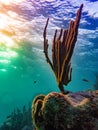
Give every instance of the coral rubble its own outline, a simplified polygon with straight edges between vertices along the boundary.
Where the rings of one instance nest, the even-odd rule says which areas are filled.
[[[40,96],[42,95],[37,96],[33,102],[32,107],[32,115],[35,127],[36,130],[98,130],[98,91],[90,91],[86,92],[82,92],[70,93],[65,95],[61,93],[55,93],[57,92],[49,93],[49,94],[45,96]]]
[[[51,67],[53,71],[55,74],[59,88],[63,93],[64,91],[63,85],[67,85],[71,80],[72,69],[71,66],[71,59],[73,52],[76,41],[77,41],[78,29],[81,16],[81,15],[83,4],[82,4],[77,12],[76,17],[76,19],[75,20],[71,20],[70,24],[68,29],[61,29],[59,36],[57,38],[57,29],[55,32],[53,41],[52,46],[52,62],[50,59],[48,55],[48,39],[46,37],[46,30],[48,25],[49,17],[47,20],[46,25],[44,29],[43,35],[44,39],[44,53],[47,61]]]

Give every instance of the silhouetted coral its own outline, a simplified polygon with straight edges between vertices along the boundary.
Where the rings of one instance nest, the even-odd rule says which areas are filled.
[[[0,130],[33,130],[33,127],[31,113],[31,104],[29,104],[29,108],[27,110],[25,105],[24,107],[23,105],[23,109],[21,112],[20,109],[17,108],[17,109],[13,111],[11,115],[7,116],[6,120],[5,121],[1,127],[0,126]]]
[[[55,74],[59,88],[63,93],[64,91],[63,85],[67,85],[71,80],[71,75],[72,71],[71,64],[71,59],[73,52],[76,41],[77,41],[78,29],[81,16],[81,15],[83,4],[82,4],[77,12],[76,17],[77,18],[73,21],[72,19],[71,21],[68,29],[64,30],[66,29],[61,29],[59,36],[57,38],[57,29],[55,32],[53,41],[52,46],[52,62],[50,59],[48,55],[48,39],[46,37],[46,30],[48,25],[49,17],[47,20],[46,25],[44,29],[43,35],[44,39],[44,53],[47,61],[51,67],[52,69]]]

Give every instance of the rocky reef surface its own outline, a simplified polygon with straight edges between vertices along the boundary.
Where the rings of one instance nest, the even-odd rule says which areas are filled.
[[[29,107],[23,106],[23,109],[21,110],[18,108],[13,111],[6,119],[0,128],[0,130],[98,130],[98,90],[94,91],[87,91],[76,92],[74,93],[70,92],[67,94],[52,92],[46,95],[39,95],[35,97],[32,104],[32,108],[31,109],[31,104],[29,104]]]
[[[98,130],[98,90],[95,91],[79,92],[72,93],[70,92],[67,94],[52,92],[45,96],[43,95],[36,96],[32,104],[32,116],[34,125],[36,130]]]

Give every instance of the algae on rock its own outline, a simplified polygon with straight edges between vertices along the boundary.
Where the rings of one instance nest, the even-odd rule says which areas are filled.
[[[84,92],[70,93],[66,95],[61,93],[55,93],[57,92],[50,93],[42,98],[40,97],[42,96],[37,96],[32,104],[32,115],[35,127],[36,130],[97,130],[98,128],[98,91],[94,91],[92,92]],[[87,97],[88,95],[88,99]],[[85,100],[86,99],[88,100]]]

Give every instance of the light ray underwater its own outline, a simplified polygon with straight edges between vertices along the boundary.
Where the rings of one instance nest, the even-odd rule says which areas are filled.
[[[60,32],[61,27],[67,29],[71,20],[75,19],[77,11],[81,4],[84,4],[83,8],[80,22],[78,32],[77,40],[72,57],[71,61],[72,71],[72,79],[70,83],[66,86],[64,86],[64,89],[74,92],[86,90],[93,90],[98,89],[98,29],[98,0],[79,0],[81,1],[73,0],[14,0],[0,0],[0,126],[4,122],[6,118],[14,109],[18,108],[21,110],[24,105],[28,106],[28,103],[32,101],[35,96],[39,94],[47,94],[54,91],[60,92],[55,76],[49,65],[46,61],[45,56],[43,52],[43,33],[47,18],[49,18],[49,21],[47,29],[47,36],[49,45],[48,52],[50,57],[52,57],[51,53],[52,43],[53,36],[56,29]]]

